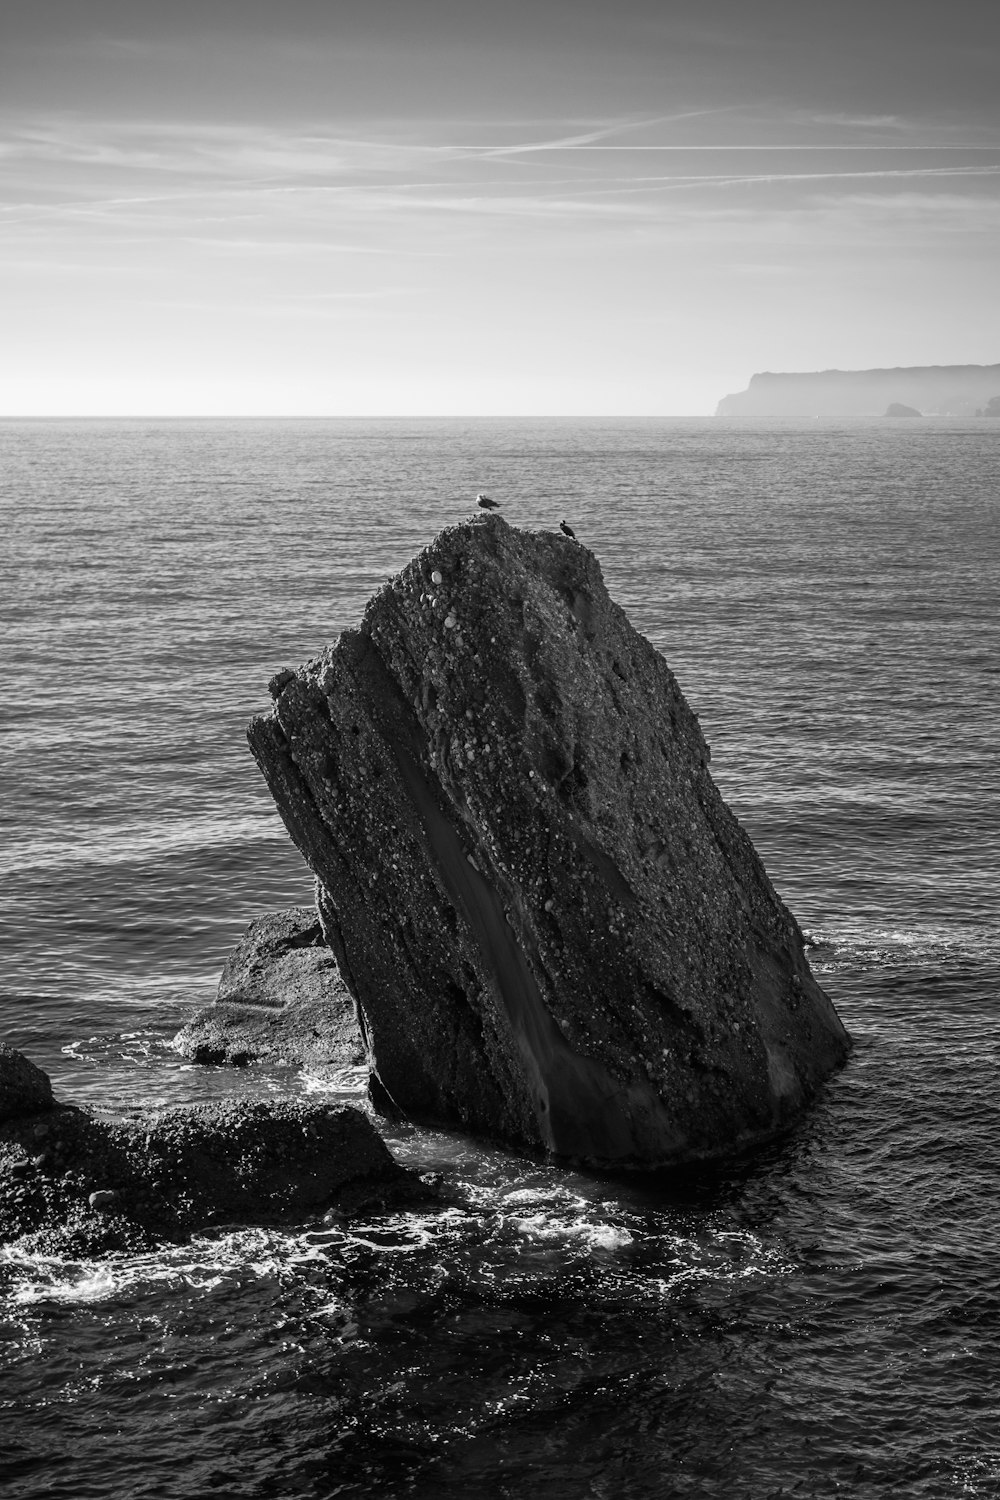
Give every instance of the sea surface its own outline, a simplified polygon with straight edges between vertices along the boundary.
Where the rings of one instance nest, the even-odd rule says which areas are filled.
[[[530,1497],[561,1499],[1000,1496],[1000,423],[938,419],[892,421],[9,421],[1,423],[0,1036],[42,1065],[66,1100],[107,1105],[315,1091],[316,1081],[281,1066],[236,1072],[187,1066],[169,1041],[194,1010],[210,1002],[229,946],[262,910],[311,900],[311,879],[285,834],[243,740],[275,669],[303,662],[358,617],[370,592],[486,490],[516,525],[555,528],[564,517],[600,559],[610,590],[675,671],[713,746],[712,772],[814,947],[811,961],[857,1043],[851,1059],[791,1137],[713,1176],[606,1178],[512,1156],[460,1136],[403,1128],[388,1132],[400,1160],[444,1176],[456,1199],[447,1210],[323,1226],[219,1232],[159,1253],[89,1264],[0,1252],[0,1488],[5,1500],[384,1497]]]

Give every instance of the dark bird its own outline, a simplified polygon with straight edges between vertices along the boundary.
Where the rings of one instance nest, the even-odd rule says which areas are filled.
[[[567,524],[565,520],[560,520],[560,529],[563,534],[572,539],[576,539],[576,535],[572,528]]]
[[[499,503],[494,501],[488,496],[481,494],[477,494],[476,498],[478,506],[486,510],[499,509]]]

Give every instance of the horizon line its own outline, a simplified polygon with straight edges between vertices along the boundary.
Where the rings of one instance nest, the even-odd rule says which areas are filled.
[[[625,413],[610,411],[546,412],[437,412],[403,411],[351,413],[207,412],[66,412],[0,412],[0,421],[131,421],[150,420],[173,421],[255,420],[288,421],[471,420],[654,420],[662,418],[682,418],[715,415],[709,411],[689,412],[637,411]]]

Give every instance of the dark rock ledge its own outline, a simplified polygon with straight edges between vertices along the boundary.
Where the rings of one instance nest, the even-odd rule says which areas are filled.
[[[395,1162],[367,1116],[358,1109],[304,1101],[236,1102],[148,1111],[136,1109],[117,1116],[54,1102],[41,1086],[33,1099],[16,1098],[6,1081],[29,1070],[48,1085],[48,1078],[19,1054],[0,1044],[0,1242],[30,1253],[94,1256],[119,1251],[138,1252],[161,1242],[181,1242],[197,1231],[234,1224],[297,1223],[332,1210],[349,1213],[433,1197],[433,1188]]]

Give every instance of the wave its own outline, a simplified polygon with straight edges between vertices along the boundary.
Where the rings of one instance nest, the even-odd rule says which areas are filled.
[[[258,843],[281,844],[287,837],[276,815],[269,814],[215,815],[177,820],[168,816],[143,822],[133,820],[77,836],[47,839],[27,838],[8,843],[0,857],[0,874],[23,874],[71,867],[119,865],[154,857],[158,861],[192,850]]]
[[[810,965],[818,974],[847,970],[862,971],[867,969],[929,964],[972,969],[1000,962],[1000,933],[988,930],[978,923],[921,924],[917,925],[895,924],[876,925],[860,920],[844,920],[811,929],[806,935]]]

